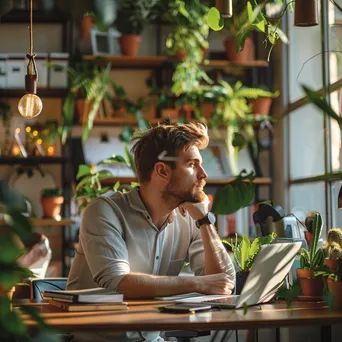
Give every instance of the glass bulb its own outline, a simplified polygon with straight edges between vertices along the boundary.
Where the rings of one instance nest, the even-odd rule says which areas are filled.
[[[36,95],[34,94],[25,94],[20,100],[18,104],[18,109],[20,114],[25,118],[33,118],[37,116],[41,113],[43,106],[41,99]]]

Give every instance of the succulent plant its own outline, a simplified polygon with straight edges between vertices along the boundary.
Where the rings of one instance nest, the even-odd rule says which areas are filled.
[[[321,248],[324,252],[325,258],[330,259],[342,259],[342,229],[338,228],[331,228],[333,229],[329,230],[327,238],[327,243]]]

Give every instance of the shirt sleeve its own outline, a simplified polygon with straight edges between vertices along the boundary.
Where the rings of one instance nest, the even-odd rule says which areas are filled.
[[[100,287],[110,288],[116,291],[121,280],[124,276],[130,272],[130,268],[128,260],[128,252],[126,244],[123,237],[123,233],[119,219],[114,207],[107,202],[105,198],[100,198],[88,205],[83,214],[80,231],[80,240],[86,260],[88,264],[94,280]]]

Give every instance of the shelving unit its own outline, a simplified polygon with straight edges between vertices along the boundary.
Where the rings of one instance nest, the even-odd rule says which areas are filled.
[[[38,95],[43,98],[58,98],[65,97],[68,93],[68,89],[60,89],[42,88],[38,88],[37,91],[37,95]],[[15,98],[21,98],[24,94],[25,96],[25,89],[0,89],[0,97]]]
[[[12,165],[16,164],[27,165],[51,164],[62,164],[66,162],[68,160],[64,157],[46,157],[34,156],[30,156],[26,158],[22,157],[11,157],[3,156],[5,157],[0,157],[0,164],[5,165],[7,164]]]
[[[111,63],[112,68],[132,68],[136,69],[143,68],[154,68],[161,67],[163,64],[168,63],[179,62],[178,60],[172,57],[164,56],[137,56],[129,57],[131,56],[111,55],[85,55],[84,58],[86,60],[93,60],[98,59],[100,63]],[[265,60],[255,60],[249,61],[245,63],[237,63],[231,62],[227,60],[208,60],[208,62],[203,64],[204,67],[219,68],[252,68],[259,68],[266,67],[270,64]]]

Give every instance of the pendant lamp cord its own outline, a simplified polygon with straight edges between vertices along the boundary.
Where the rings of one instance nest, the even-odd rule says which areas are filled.
[[[29,54],[26,55],[27,59],[28,57],[29,62],[27,66],[27,74],[30,75],[36,75],[38,79],[38,72],[36,66],[35,60],[36,54],[33,54],[33,31],[32,26],[33,19],[32,21],[33,16],[32,9],[32,0],[30,0],[29,3],[30,20],[29,27]]]

